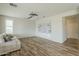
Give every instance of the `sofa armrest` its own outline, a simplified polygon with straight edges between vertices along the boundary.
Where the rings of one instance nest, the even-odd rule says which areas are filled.
[[[3,43],[4,41],[3,37],[2,36],[1,34],[0,37],[0,43]]]

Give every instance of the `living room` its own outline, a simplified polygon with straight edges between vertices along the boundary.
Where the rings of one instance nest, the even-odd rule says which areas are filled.
[[[67,56],[71,55],[72,56],[79,55],[79,48],[78,44],[79,40],[79,36],[78,32],[79,34],[78,28],[79,30],[79,26],[78,22],[79,23],[78,19],[79,13],[78,15],[79,11],[79,4],[75,3],[54,3],[56,4],[52,3],[0,3],[0,32],[1,36],[0,37],[3,39],[0,39],[4,41],[4,43],[2,42],[0,43],[1,45],[0,49],[1,47],[0,55],[11,56],[57,56],[55,55],[60,56]],[[69,25],[68,24],[67,26],[67,21],[66,20],[68,19],[72,19],[69,24]],[[10,37],[10,39],[8,38],[7,40],[7,36],[12,37],[12,39]],[[11,42],[11,40],[15,40],[16,41]],[[70,30],[70,27],[72,28]],[[72,25],[73,23],[73,26],[70,25]],[[76,44],[71,44],[74,43]],[[69,28],[68,26],[70,26]],[[13,49],[12,47],[13,45]],[[11,35],[8,35],[9,34]],[[2,37],[3,36],[5,37]],[[9,42],[11,43],[8,43]],[[73,43],[70,43],[71,42]],[[76,52],[73,52],[74,51]]]

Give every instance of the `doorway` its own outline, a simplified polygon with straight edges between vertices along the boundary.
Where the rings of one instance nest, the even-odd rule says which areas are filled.
[[[72,47],[76,49],[79,49],[79,16],[78,18],[79,14],[76,15],[68,16],[65,17],[65,30],[66,38],[67,40],[63,43],[66,45]]]

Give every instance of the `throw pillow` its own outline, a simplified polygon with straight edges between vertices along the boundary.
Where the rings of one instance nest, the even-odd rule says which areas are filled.
[[[4,35],[3,34],[3,38],[5,42],[11,41],[13,37],[12,35],[8,34]]]

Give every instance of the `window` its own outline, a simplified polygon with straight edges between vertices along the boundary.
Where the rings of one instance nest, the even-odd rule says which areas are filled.
[[[6,20],[6,33],[13,33],[13,20]]]

